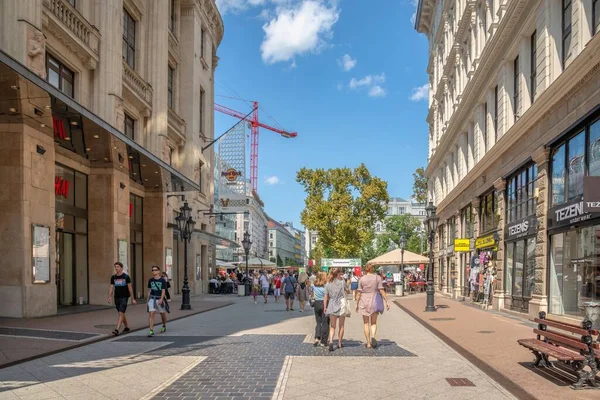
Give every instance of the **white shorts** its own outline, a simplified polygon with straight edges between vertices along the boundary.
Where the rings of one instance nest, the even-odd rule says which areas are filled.
[[[148,309],[148,312],[155,312],[164,313],[166,312],[164,304],[164,299],[162,304],[158,305],[158,299],[154,299],[150,298],[148,301],[147,305]],[[156,308],[155,305],[155,301],[156,303]]]
[[[281,294],[281,289],[279,288],[275,288],[274,291],[274,296],[280,296]]]

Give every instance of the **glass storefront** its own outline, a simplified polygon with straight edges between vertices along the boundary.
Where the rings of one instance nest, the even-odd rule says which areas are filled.
[[[536,237],[530,237],[517,241],[507,242],[506,247],[505,287],[506,294],[510,296],[507,302],[510,309],[523,312],[528,312],[528,304],[533,293],[535,273],[535,255]]]
[[[586,316],[582,306],[586,301],[600,301],[600,225],[587,226],[589,227],[573,228],[566,232],[551,235],[550,240],[549,302],[549,312],[553,314],[581,317]]]
[[[133,289],[134,293],[137,298],[143,298],[144,296],[145,289],[143,277],[144,266],[143,261],[143,198],[132,194],[130,194],[129,216],[130,218],[130,248],[129,261],[130,269],[129,273],[131,276]]]

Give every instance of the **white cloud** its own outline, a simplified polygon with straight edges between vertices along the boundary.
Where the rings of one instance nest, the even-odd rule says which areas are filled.
[[[386,90],[381,87],[382,86],[377,85],[372,87],[371,88],[369,91],[369,96],[372,97],[384,97],[386,94]]]
[[[265,182],[269,185],[276,185],[280,183],[279,178],[276,176],[270,176],[265,179]]]
[[[356,89],[363,86],[370,87],[377,84],[384,83],[385,81],[385,75],[386,74],[382,73],[378,75],[368,75],[361,79],[352,78],[349,83],[349,87],[352,89]]]
[[[339,59],[338,60],[338,64],[343,70],[347,72],[351,70],[356,66],[357,62],[357,60],[352,58],[349,54],[346,54]]]
[[[413,101],[417,102],[419,101],[428,99],[429,95],[429,86],[427,83],[419,87],[413,88],[412,95],[411,93],[410,100]]]
[[[296,56],[311,52],[317,52],[326,45],[326,40],[332,36],[332,28],[339,18],[339,11],[335,5],[330,7],[316,0],[306,0],[298,4],[278,7],[274,18],[263,26],[265,34],[261,47],[261,53],[263,61],[268,64],[291,60]]]

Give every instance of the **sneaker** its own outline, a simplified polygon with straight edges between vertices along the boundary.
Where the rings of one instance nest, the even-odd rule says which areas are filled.
[[[304,310],[300,309],[299,312],[304,312]]]
[[[163,325],[160,332],[163,333],[167,332],[166,331],[166,326]]]
[[[123,333],[128,333],[130,332],[130,328],[126,327],[122,332]]]
[[[154,335],[154,331],[152,330],[150,330],[148,336],[149,337],[153,337]]]
[[[289,308],[286,308],[286,311],[289,311]]]

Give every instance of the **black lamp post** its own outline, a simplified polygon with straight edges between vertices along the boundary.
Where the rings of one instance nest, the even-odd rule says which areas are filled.
[[[404,266],[403,262],[404,252],[407,240],[406,237],[405,233],[401,233],[401,235],[399,241],[399,247],[401,250],[401,271],[402,277],[404,274]]]
[[[182,299],[181,310],[191,310],[190,297],[190,290],[188,282],[188,261],[187,246],[190,241],[194,230],[195,222],[191,216],[191,209],[186,201],[180,209],[180,214],[176,217],[176,221],[181,237],[184,242],[184,281],[182,291]]]
[[[243,238],[242,243],[246,258],[245,262],[246,264],[246,279],[247,279],[245,287],[247,289],[246,292],[246,296],[250,295],[249,294],[249,290],[248,290],[250,285],[248,284],[249,280],[248,259],[250,250],[252,243],[250,240],[250,234],[246,231]]]
[[[436,208],[430,200],[428,207],[426,207],[427,217],[426,223],[429,231],[429,265],[427,271],[427,287],[426,291],[427,295],[426,307],[425,312],[432,312],[436,311],[434,303],[434,296],[435,288],[434,290],[433,253],[433,249],[436,227],[437,227]]]

